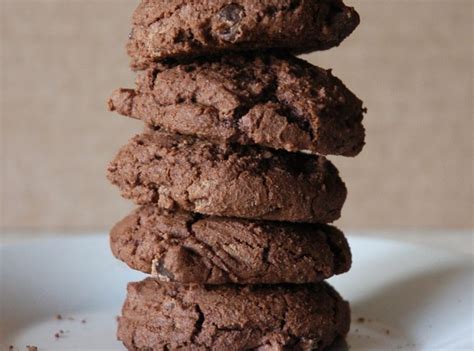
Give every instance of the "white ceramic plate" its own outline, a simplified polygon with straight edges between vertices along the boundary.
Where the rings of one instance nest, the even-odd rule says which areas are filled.
[[[111,256],[106,235],[89,237],[57,238],[0,247],[0,350],[7,350],[11,344],[15,350],[25,350],[26,345],[36,345],[40,351],[55,350],[84,350],[88,351],[123,350],[121,344],[115,340],[116,317],[119,313],[125,294],[125,286],[128,281],[140,279],[145,275],[132,271]],[[352,303],[353,322],[347,342],[351,350],[474,350],[473,331],[473,264],[471,256],[462,256],[397,242],[349,236],[354,258],[353,269],[347,274],[331,279],[331,283]]]

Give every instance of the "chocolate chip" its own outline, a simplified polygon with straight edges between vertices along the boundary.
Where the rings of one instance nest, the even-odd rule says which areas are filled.
[[[229,4],[222,8],[219,13],[220,18],[230,23],[230,24],[234,24],[240,21],[242,12],[243,12],[243,8],[240,6],[236,4]]]
[[[235,40],[240,28],[239,24],[244,16],[244,8],[236,4],[230,4],[225,6],[219,11],[218,15],[219,25],[217,31],[218,36],[223,40],[231,42]]]
[[[155,265],[156,269],[156,270],[159,274],[160,275],[170,279],[172,282],[174,279],[174,274],[170,271],[164,267],[164,263],[161,261],[160,261]]]

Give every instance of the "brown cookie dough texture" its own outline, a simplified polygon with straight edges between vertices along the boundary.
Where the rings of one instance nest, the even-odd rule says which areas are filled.
[[[170,213],[155,206],[149,205],[138,209],[118,223],[111,231],[111,247],[114,255],[134,269],[149,273],[161,280],[185,283],[216,284],[236,283],[247,284],[311,283],[320,281],[349,270],[351,263],[351,253],[344,235],[336,228],[325,225],[251,221],[239,219],[200,216],[186,212]]]
[[[331,222],[339,218],[347,191],[335,168],[325,157],[291,153],[256,147],[247,147],[236,145],[218,145],[191,137],[187,137],[159,132],[152,132],[135,136],[129,143],[121,149],[108,168],[108,179],[120,188],[124,197],[134,200],[139,205],[153,203],[164,209],[178,209],[210,215],[295,222],[322,223]]]
[[[143,69],[152,62],[170,58],[181,59],[232,51],[257,50],[272,48],[300,53],[327,49],[338,45],[359,25],[359,16],[353,8],[345,6],[341,0],[269,0],[262,1],[248,0],[203,0],[143,0],[133,15],[133,25],[127,49],[132,59],[132,68]]]
[[[356,156],[363,147],[365,134],[362,122],[364,109],[361,101],[337,78],[329,71],[314,66],[298,58],[281,54],[249,54],[245,55],[230,55],[210,60],[199,60],[193,63],[182,64],[156,65],[139,75],[136,89],[117,89],[109,101],[109,109],[144,121],[151,126],[182,134],[193,135],[220,143],[257,144],[273,148],[311,153]]]
[[[185,285],[160,282],[149,278],[143,281],[128,284],[128,295],[119,320],[118,337],[129,350],[284,350],[320,350],[333,343],[336,338],[345,336],[349,330],[350,316],[349,306],[332,287],[325,283],[300,285],[252,286],[238,286],[234,285],[214,286]]]

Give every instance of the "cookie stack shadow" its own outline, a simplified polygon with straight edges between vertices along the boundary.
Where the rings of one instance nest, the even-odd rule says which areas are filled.
[[[138,71],[136,89],[117,89],[109,99],[109,109],[145,122],[145,130],[121,149],[108,168],[108,179],[120,188],[123,196],[140,206],[112,228],[110,236],[113,254],[134,269],[151,274],[150,278],[128,285],[128,294],[119,319],[118,337],[129,350],[304,350],[323,349],[348,333],[350,322],[350,307],[324,279],[350,270],[351,252],[343,233],[329,223],[339,218],[347,191],[334,166],[325,155],[356,156],[364,146],[363,103],[328,70],[316,67],[292,55],[336,46],[353,31],[360,21],[357,13],[339,0],[225,1],[143,0],[133,15],[133,27],[127,48],[132,60],[132,68]]]

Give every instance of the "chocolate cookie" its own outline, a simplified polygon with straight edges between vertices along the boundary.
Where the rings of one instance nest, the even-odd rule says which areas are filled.
[[[164,209],[178,209],[205,214],[254,219],[261,219],[297,222],[324,223],[334,221],[339,217],[347,192],[336,168],[324,157],[301,154],[295,154],[263,148],[234,145],[217,145],[195,138],[156,132],[138,135],[122,148],[108,168],[108,179],[120,188],[124,197],[132,199],[139,205],[153,203]]]
[[[199,1],[179,0],[143,0],[133,15],[133,25],[127,49],[132,59],[132,68],[142,69],[152,62],[170,58],[182,59],[231,51],[241,51],[269,49],[273,48],[289,50],[298,53],[327,49],[338,45],[359,25],[359,16],[353,8],[345,6],[341,0],[278,0],[270,1],[238,0],[231,2],[227,0]]]
[[[109,102],[109,110],[117,110],[121,114],[141,119],[151,126],[182,134],[194,135],[219,142],[236,142],[242,144],[258,144],[273,148],[313,153],[355,156],[360,152],[364,144],[364,129],[362,125],[364,109],[361,101],[327,70],[321,69],[295,57],[284,55],[247,54],[226,56],[217,59],[177,65],[156,65],[139,76],[136,89],[120,89],[114,92]]]
[[[332,344],[336,338],[345,336],[349,330],[350,320],[350,312],[348,303],[342,299],[334,289],[325,283],[303,285],[249,286],[211,286],[187,285],[159,282],[150,278],[140,282],[128,284],[128,293],[119,322],[118,337],[129,350],[287,350],[320,350]]]
[[[131,268],[152,274],[161,280],[185,283],[218,284],[234,283],[248,284],[312,283],[349,271],[351,263],[351,253],[347,242],[342,233],[334,227],[314,224],[294,224],[279,222],[266,222],[203,216],[184,212],[170,213],[155,206],[149,205],[137,209],[114,226],[110,236],[112,251],[116,257],[128,264]]]

